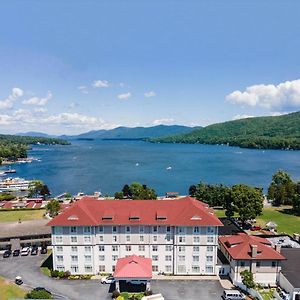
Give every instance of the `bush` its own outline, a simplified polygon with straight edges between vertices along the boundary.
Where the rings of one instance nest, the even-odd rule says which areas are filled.
[[[147,290],[144,292],[144,296],[150,296],[154,293],[150,290]]]
[[[57,270],[51,270],[51,277],[58,277],[59,271]]]
[[[52,295],[48,292],[44,290],[40,290],[36,291],[37,290],[32,290],[32,291],[26,294],[25,299],[53,299]]]
[[[116,290],[112,292],[112,298],[114,299],[120,296],[120,292],[117,290]]]

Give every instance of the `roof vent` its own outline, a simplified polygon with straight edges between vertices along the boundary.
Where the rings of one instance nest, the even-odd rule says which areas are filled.
[[[200,220],[203,218],[199,217],[201,216],[195,215],[190,219],[193,220]]]
[[[76,215],[72,215],[68,217],[68,220],[78,220],[79,219]]]

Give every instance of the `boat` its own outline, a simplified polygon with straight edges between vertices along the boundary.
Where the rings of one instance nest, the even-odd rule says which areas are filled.
[[[8,168],[10,169],[4,170],[5,175],[6,174],[13,173],[16,173],[16,170],[14,169]]]
[[[171,170],[173,168],[170,166],[165,169],[167,170]]]
[[[139,166],[139,163],[136,163],[135,166]]]
[[[11,178],[7,178],[1,181],[0,182],[0,192],[7,192],[24,191],[28,191],[31,181],[26,180],[22,178],[13,178],[9,177]]]

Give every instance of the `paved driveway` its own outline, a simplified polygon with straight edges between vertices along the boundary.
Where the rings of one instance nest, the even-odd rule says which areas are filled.
[[[41,273],[39,267],[45,256],[41,255],[37,256],[17,257],[12,257],[4,259],[0,257],[0,275],[12,280],[18,275],[22,276],[24,283],[32,287],[42,286],[54,293],[61,296],[60,298],[74,300],[80,300],[84,299],[95,300],[106,300],[111,299],[111,294],[109,294],[109,285],[101,285],[98,280],[59,280],[47,277]],[[208,300],[221,299],[222,289],[220,283],[217,281],[205,280],[176,280],[172,281],[168,280],[154,280],[151,282],[153,293],[159,292],[163,294],[166,300]]]

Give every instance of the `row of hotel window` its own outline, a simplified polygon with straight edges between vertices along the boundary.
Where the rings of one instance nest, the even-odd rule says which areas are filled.
[[[71,233],[78,233],[78,227],[74,226],[70,226],[72,227],[64,227]],[[180,226],[178,227],[177,228],[177,233],[180,234],[186,234],[186,228],[188,227]],[[88,234],[92,233],[91,227],[89,226],[83,226],[83,232],[84,234]],[[62,234],[64,230],[62,226],[59,226],[55,227],[55,234]],[[215,232],[215,228],[210,226],[206,227],[206,233],[210,234],[214,234]],[[201,232],[201,227],[197,226],[193,226],[193,233],[196,234],[200,234]],[[151,226],[151,232],[154,233],[158,233],[158,226],[154,225],[156,226]],[[118,226],[112,226],[111,229],[112,229],[112,233],[118,233]],[[140,225],[142,226],[139,226],[139,232],[141,233],[145,233],[145,226]],[[103,233],[104,231],[104,226],[98,226],[98,233]],[[131,226],[125,226],[125,232],[127,233],[131,233]],[[171,226],[165,226],[165,232],[167,233],[171,233]]]
[[[87,253],[91,253],[92,247],[90,246],[85,246],[83,250]],[[78,247],[76,246],[71,246],[71,252],[73,253],[77,253],[78,251]],[[115,245],[114,245],[112,246],[111,247],[111,251],[115,252],[119,250],[119,246]],[[63,252],[63,246],[56,246],[56,252],[60,253]],[[145,245],[139,245],[137,250],[141,252],[145,251]],[[172,251],[173,249],[172,245],[165,245],[165,251]],[[104,245],[98,245],[100,253],[105,251],[105,247]],[[206,249],[207,252],[213,252],[214,248],[213,246],[207,246]],[[178,248],[178,252],[185,252],[185,246],[179,246]],[[193,246],[193,252],[197,252],[201,251],[199,246]],[[156,245],[152,245],[152,249],[153,253],[158,251],[158,246]],[[127,250],[125,251],[132,251],[132,246],[130,245],[126,245],[125,249]],[[111,246],[107,246],[106,250],[109,251],[107,248]]]
[[[63,243],[63,236],[55,236],[55,242],[56,244]],[[88,244],[92,242],[91,236],[85,236],[83,237],[84,243]],[[70,243],[77,243],[78,241],[78,237],[76,236],[70,236]],[[179,236],[178,239],[178,243],[184,243],[187,241],[186,240],[185,236]],[[214,236],[207,236],[206,239],[207,243],[213,243],[214,241]],[[194,236],[193,239],[193,243],[198,244],[200,243],[200,237],[198,236]],[[112,241],[115,243],[119,242],[118,241],[118,236],[116,235],[112,235]],[[139,241],[141,242],[145,242],[145,238],[144,234],[139,236]],[[152,242],[157,242],[158,240],[158,236],[154,235],[153,237],[152,235]],[[131,242],[131,235],[126,235],[126,242]],[[99,238],[99,242],[104,242],[104,236],[100,234]],[[171,235],[167,234],[165,238],[168,241],[172,240],[171,239]]]
[[[113,273],[115,270],[115,266],[112,266],[112,270],[108,270],[105,265],[99,265],[99,272],[101,273],[108,272],[112,271]],[[214,273],[213,272],[213,266],[209,265],[205,265],[205,273],[210,274]],[[182,273],[185,274],[186,272],[186,265],[178,265],[178,273]],[[84,268],[84,272],[87,273],[92,273],[93,269],[91,265],[85,265]],[[192,273],[200,273],[200,266],[196,265],[192,265]],[[71,269],[72,274],[77,273],[79,272],[79,268],[78,265],[73,265],[72,264]],[[164,272],[168,273],[172,273],[172,265],[165,265],[165,269]],[[59,271],[65,271],[65,267],[62,265],[57,265],[56,269]],[[152,265],[152,271],[154,272],[158,272],[160,267],[156,265]]]

